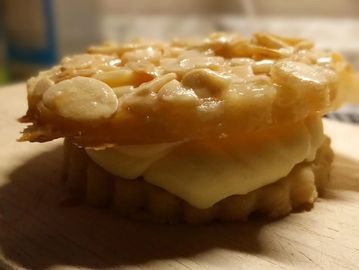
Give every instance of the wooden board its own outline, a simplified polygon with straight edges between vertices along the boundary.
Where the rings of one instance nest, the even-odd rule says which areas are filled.
[[[139,223],[120,218],[112,211],[95,209],[83,205],[72,207],[61,206],[60,202],[64,195],[58,176],[61,159],[60,140],[44,144],[17,143],[15,140],[23,127],[14,120],[24,113],[26,108],[25,85],[19,84],[0,89],[0,251],[0,269],[172,269],[359,269],[359,127],[330,121],[325,122],[327,133],[332,136],[334,148],[337,154],[334,165],[331,184],[324,198],[319,199],[314,208],[309,212],[295,213],[283,219],[270,221],[256,219],[247,223],[237,223],[215,224],[197,227],[181,225],[175,226],[165,226]]]

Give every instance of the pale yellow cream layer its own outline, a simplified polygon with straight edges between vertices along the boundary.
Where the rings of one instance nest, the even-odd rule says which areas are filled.
[[[102,150],[86,149],[87,153],[93,161],[110,173],[128,179],[134,179],[141,176],[145,181],[162,188],[176,195],[195,207],[204,209],[210,207],[220,200],[236,194],[245,194],[277,180],[287,175],[295,165],[305,160],[313,160],[317,150],[323,142],[323,131],[321,118],[313,118],[290,125],[287,130],[271,134],[256,135],[262,140],[257,141],[250,138],[246,141],[231,143],[234,138],[226,138],[219,140],[212,146],[208,142],[194,141],[149,145],[142,145],[120,146]]]

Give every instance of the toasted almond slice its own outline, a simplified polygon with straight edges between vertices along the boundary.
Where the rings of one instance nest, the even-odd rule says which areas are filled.
[[[183,60],[183,59],[196,58],[212,57],[216,57],[215,56],[213,52],[214,51],[208,50],[205,51],[201,50],[190,49],[184,51],[178,55],[178,59]],[[220,58],[219,56],[218,58]]]
[[[242,58],[234,58],[230,59],[230,65],[233,66],[238,66],[254,64],[256,62],[252,59],[250,58],[246,58],[244,57]]]
[[[172,73],[168,73],[163,76],[146,83],[144,83],[138,87],[133,89],[133,92],[121,99],[121,106],[134,113],[143,115],[148,113],[156,108],[155,104],[156,104],[158,98],[157,93],[161,88],[164,85],[170,81],[176,79],[176,74]]]
[[[112,87],[116,87],[120,86],[133,84],[136,79],[135,72],[129,69],[123,68],[119,68],[115,70],[108,72],[102,72],[95,75],[94,78],[95,78],[106,83],[107,84]]]
[[[327,77],[320,71],[322,70],[313,66],[300,62],[283,60],[284,61],[279,61],[274,64],[271,73],[272,76],[278,83],[287,85],[289,86],[303,88],[303,86],[310,87],[312,91],[315,88],[321,88],[327,84]]]
[[[238,77],[238,79],[243,80],[253,77],[254,75],[252,67],[249,65],[240,65],[238,66],[230,67],[230,69],[229,69],[231,73],[237,75]]]
[[[151,62],[157,62],[161,56],[161,52],[157,49],[150,47],[149,48],[130,51],[124,53],[121,58],[124,62],[134,62],[139,61],[148,60]]]
[[[273,60],[269,60],[265,59],[265,60],[257,61],[252,65],[253,71],[253,72],[257,74],[262,73],[269,73],[272,66],[274,62]]]
[[[146,94],[149,92],[158,92],[162,86],[169,82],[177,77],[175,73],[168,73],[151,81],[144,83],[139,87],[136,90],[136,94],[141,95]]]
[[[283,40],[273,35],[261,33],[256,33],[255,35],[254,33],[253,39],[254,43],[259,44],[257,45],[263,46],[269,48],[276,49],[289,47],[289,45]]]
[[[213,57],[198,56],[194,56],[196,57],[192,57],[181,60],[179,64],[182,68],[186,69],[199,68],[209,68],[217,70],[224,64],[224,59],[221,57],[217,57],[211,56]]]
[[[166,84],[159,90],[158,95],[158,96],[161,101],[173,104],[182,104],[195,105],[199,103],[199,99],[195,92],[191,89],[186,88],[182,86],[180,82],[176,80],[172,80]]]
[[[111,55],[115,55],[117,52],[119,48],[119,45],[113,42],[112,42],[103,43],[103,44],[99,46],[94,46],[90,47],[87,49],[87,53],[92,54],[100,54]]]
[[[31,95],[28,95],[28,99],[29,107],[33,107],[34,106],[41,100],[43,95],[45,91],[53,85],[54,85],[54,82],[46,77],[42,77],[44,78],[41,78],[35,82],[31,90]]]
[[[86,54],[78,54],[80,55],[75,55],[71,57],[66,57],[62,59],[61,64],[62,68],[67,69],[82,69],[95,68],[101,65],[112,65],[118,62],[119,60],[114,57],[106,55]]]
[[[336,76],[334,72],[329,69],[317,66],[310,65],[300,62],[283,60],[276,63],[272,66],[270,74],[275,83],[282,86],[283,90],[278,93],[281,96],[285,96],[291,99],[296,96],[302,98],[307,98],[309,103],[313,104],[315,106],[323,106],[328,102],[331,95],[331,89],[336,80]]]
[[[124,85],[126,86],[122,86],[113,88],[113,90],[115,94],[118,97],[116,98],[120,98],[127,94],[131,94],[129,93],[133,92],[134,87],[131,85]]]
[[[57,84],[50,87],[44,94],[42,100],[44,105],[53,112],[65,118],[77,121],[89,121],[105,119],[111,117],[116,112],[118,105],[118,101],[116,96],[112,89],[106,84],[96,79],[84,77],[76,77],[71,79],[65,80]]]
[[[185,74],[182,80],[183,85],[192,88],[196,93],[200,97],[214,97],[220,95],[223,91],[229,87],[231,81],[228,76],[222,75],[208,69],[194,69]]]

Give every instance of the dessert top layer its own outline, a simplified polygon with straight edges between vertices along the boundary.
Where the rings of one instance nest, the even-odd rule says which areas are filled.
[[[61,137],[71,137],[78,145],[98,147],[105,145],[126,144],[142,144],[168,142],[214,136],[218,137],[230,134],[250,132],[304,119],[311,115],[322,115],[336,107],[341,101],[347,87],[352,79],[353,72],[349,64],[338,54],[314,50],[312,43],[306,40],[259,33],[255,34],[249,39],[237,34],[215,33],[202,40],[174,40],[170,42],[158,42],[137,40],[124,44],[105,43],[101,46],[89,48],[86,53],[64,58],[59,65],[45,71],[30,79],[27,84],[29,109],[21,121],[33,123],[24,132],[20,140],[37,141],[46,141]]]

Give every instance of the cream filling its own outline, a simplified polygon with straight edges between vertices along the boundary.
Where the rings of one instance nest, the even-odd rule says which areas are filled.
[[[119,146],[102,150],[86,150],[91,159],[110,173],[123,178],[132,179],[142,176],[145,181],[162,188],[186,201],[195,207],[204,209],[210,207],[220,200],[236,194],[244,194],[276,181],[289,173],[295,165],[305,160],[310,161],[314,159],[317,151],[324,139],[321,118],[316,118],[296,123],[291,127],[293,131],[288,135],[267,138],[266,143],[256,144],[248,147],[245,143],[239,144],[235,147],[225,144],[221,145],[214,150],[197,143],[185,142],[135,146]]]

